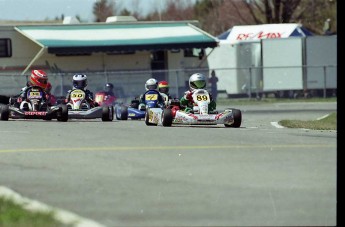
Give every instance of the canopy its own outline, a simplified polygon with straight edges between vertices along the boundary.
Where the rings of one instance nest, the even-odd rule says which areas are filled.
[[[51,54],[80,54],[96,52],[105,52],[109,53],[113,52],[126,51],[158,50],[175,49],[205,48],[218,46],[218,39],[205,32],[188,22],[172,22],[168,23],[164,22],[146,23],[135,22],[137,23],[115,24],[106,23],[98,24],[73,24],[51,25],[36,25],[16,26],[15,29],[44,48]]]
[[[286,38],[295,36],[299,37],[303,37],[312,35],[312,33],[303,27],[299,24],[295,23],[289,23],[287,24],[272,24],[250,25],[245,25],[235,26],[218,36],[220,42],[224,42],[228,43],[233,44],[241,42],[251,42],[258,41],[262,39]]]

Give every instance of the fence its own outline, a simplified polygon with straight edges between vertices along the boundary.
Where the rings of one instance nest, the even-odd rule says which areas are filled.
[[[308,91],[311,95],[313,91],[317,91],[317,95],[323,97],[327,97],[330,90],[336,96],[337,83],[336,66],[300,66],[290,67],[258,67],[236,68],[214,68],[216,69],[201,68],[196,71],[195,69],[186,69],[146,71],[125,71],[103,72],[87,72],[88,80],[88,89],[94,92],[102,90],[105,83],[113,83],[117,97],[125,99],[137,97],[146,90],[144,86],[147,79],[160,75],[159,77],[168,81],[170,85],[170,94],[174,97],[181,97],[188,88],[188,81],[189,77],[192,73],[199,72],[208,76],[212,70],[215,70],[216,74],[219,79],[218,84],[218,93],[224,94],[228,97],[237,96],[249,97],[256,96],[256,97],[271,93],[277,94],[282,98],[286,93],[290,97],[294,96],[298,93]],[[20,72],[9,74],[0,72],[0,95],[5,95],[9,96],[18,94],[21,88],[25,86],[28,75],[20,75]],[[74,73],[70,72],[62,73],[49,73],[49,80],[53,86],[52,93],[57,96],[65,96],[68,90],[72,88],[72,78]]]

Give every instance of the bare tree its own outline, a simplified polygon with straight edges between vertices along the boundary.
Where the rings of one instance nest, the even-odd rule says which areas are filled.
[[[201,28],[211,34],[216,36],[236,25],[249,25],[258,24],[281,23],[300,23],[316,34],[323,34],[323,30],[326,22],[329,23],[328,31],[332,34],[336,33],[336,24],[337,0],[196,0],[195,3],[190,0],[167,0],[163,10],[159,4],[160,8],[155,10],[144,17],[135,11],[130,13],[135,16],[140,20],[146,20],[155,21],[162,20],[166,21],[189,20],[199,20]]]
[[[95,16],[95,22],[105,22],[107,18],[108,17],[113,16],[114,8],[114,2],[109,2],[109,4],[107,0],[98,0],[100,1],[96,1],[93,7],[93,13]]]

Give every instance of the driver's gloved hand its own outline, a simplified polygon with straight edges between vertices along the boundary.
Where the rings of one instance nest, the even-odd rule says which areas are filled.
[[[143,111],[147,109],[146,108],[145,104],[139,104],[138,109]]]

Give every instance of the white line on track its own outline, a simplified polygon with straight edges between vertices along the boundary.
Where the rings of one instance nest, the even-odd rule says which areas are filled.
[[[322,116],[316,119],[319,120],[323,119],[329,116],[329,114],[325,114],[327,115]]]
[[[280,123],[276,122],[271,122],[271,125],[277,128],[285,128],[282,126],[278,124]]]
[[[49,212],[54,212],[55,219],[64,224],[68,225],[72,225],[76,227],[104,227],[104,226],[92,220],[87,219],[79,216],[73,213],[63,210],[50,207],[47,205],[34,200],[31,200],[22,196],[21,195],[6,187],[0,185],[0,197],[8,199],[19,205],[23,208],[29,211],[46,213]]]

